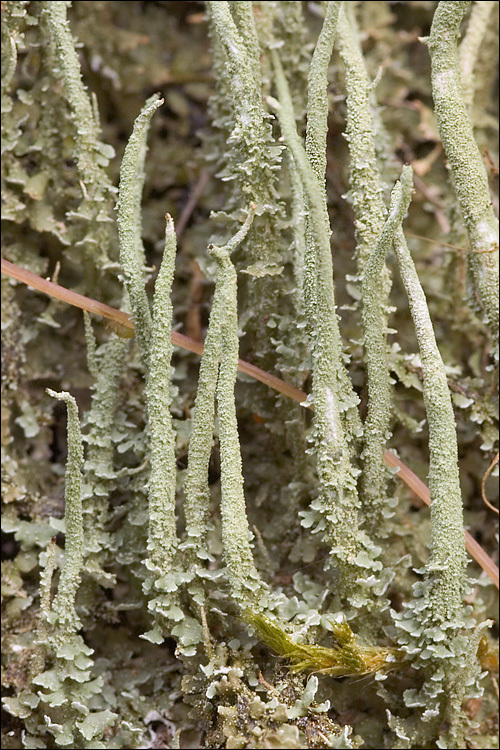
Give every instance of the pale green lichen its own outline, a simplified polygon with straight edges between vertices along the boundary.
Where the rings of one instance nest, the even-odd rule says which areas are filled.
[[[223,2],[208,2],[207,6],[219,40],[226,54],[234,116],[236,126],[232,134],[232,140],[240,150],[242,159],[240,164],[236,166],[242,193],[247,201],[257,202],[259,212],[268,211],[275,212],[272,190],[274,179],[273,170],[276,164],[276,158],[269,163],[261,160],[262,151],[270,146],[269,124],[267,123],[261,95],[260,72],[256,70],[256,63],[258,44],[250,6],[245,10],[241,8],[238,12],[239,30],[233,18],[230,4]],[[278,146],[276,156],[281,151]]]
[[[334,296],[328,219],[324,194],[295,128],[291,101],[278,54],[273,52],[273,61],[279,102],[271,103],[277,110],[285,140],[292,153],[302,184],[310,225],[310,232],[315,242],[314,268],[310,274],[311,284],[304,287],[305,295],[310,294],[311,299],[306,301],[306,309],[313,319],[309,319],[309,325],[313,331],[313,385],[312,394],[315,412],[315,424],[314,441],[320,487],[320,497],[312,503],[311,508],[323,516],[332,555],[342,572],[342,590],[354,606],[367,602],[362,590],[363,574],[369,570],[380,570],[381,566],[375,559],[377,551],[358,528],[358,514],[359,500],[356,487],[358,470],[351,462],[349,441],[360,434],[359,417],[356,407],[359,401],[348,380],[342,358],[340,336]],[[346,425],[355,431],[346,433]]]
[[[106,729],[114,724],[118,715],[93,699],[101,692],[103,678],[91,679],[93,663],[90,657],[92,651],[77,632],[82,624],[76,610],[76,595],[80,585],[83,560],[83,539],[82,484],[83,445],[76,401],[71,394],[47,389],[48,394],[65,402],[68,410],[68,454],[65,490],[65,545],[64,560],[55,595],[51,602],[51,584],[53,577],[55,558],[55,541],[51,542],[47,551],[41,585],[41,608],[34,653],[31,665],[31,685],[16,698],[3,701],[10,711],[26,718],[28,728],[32,731],[33,747],[45,747],[44,734],[52,735],[58,747],[82,747],[105,748],[101,740]]]
[[[383,198],[383,190],[376,150],[376,126],[373,103],[371,99],[373,84],[367,72],[352,4],[344,4],[339,19],[339,51],[345,67],[345,82],[347,94],[347,132],[350,160],[349,168],[350,188],[348,196],[354,210],[358,277],[363,282],[362,299],[363,338],[367,370],[369,401],[364,427],[363,470],[361,476],[361,499],[370,532],[377,537],[387,532],[387,524],[384,519],[390,514],[387,485],[387,473],[383,458],[384,447],[390,435],[389,431],[392,408],[392,392],[386,347],[387,303],[390,287],[390,279],[383,255],[373,251],[375,244],[381,241],[386,210]],[[370,266],[369,283],[365,283],[368,262]],[[390,241],[384,236],[383,242]]]
[[[308,37],[303,5],[292,0],[284,0],[276,3],[276,17],[274,23],[274,32],[276,39],[282,40],[283,44],[280,49],[280,56],[289,84],[295,114],[300,131],[304,128],[307,105],[309,69],[311,61],[311,52],[312,46]]]
[[[253,9],[253,4],[244,0],[237,0],[232,3],[231,11],[237,28],[248,56],[249,63],[255,83],[259,83],[261,78],[260,59],[260,49]],[[241,71],[241,64],[239,60],[237,66]],[[248,91],[248,80],[246,87]]]
[[[187,471],[185,485],[185,497],[184,508],[187,538],[183,545],[186,549],[193,548],[206,555],[210,494],[208,482],[209,465],[213,442],[215,407],[215,397],[221,353],[221,340],[218,316],[221,303],[219,299],[221,292],[220,286],[216,286],[207,333],[204,342],[204,351],[200,363],[197,392],[194,406],[193,423],[189,446]]]
[[[52,592],[51,588],[55,565],[55,556],[56,548],[55,537],[53,537],[46,552],[40,554],[40,562],[42,569],[40,576],[40,611],[37,629],[37,640],[30,665],[30,673],[32,678],[43,671],[45,665],[46,655],[45,649],[49,636],[49,632],[48,617],[50,612],[52,597]]]
[[[164,255],[155,284],[151,344],[146,389],[147,406],[150,446],[150,457],[151,469],[148,487],[149,509],[149,533],[148,546],[150,563],[159,569],[160,575],[168,573],[178,544],[176,529],[175,498],[176,494],[176,471],[175,438],[170,411],[170,403],[171,359],[173,348],[170,335],[173,311],[170,296],[175,267],[176,241],[173,220],[167,214],[166,221],[165,246]]]
[[[451,626],[461,618],[464,590],[464,571],[466,563],[462,502],[458,468],[458,452],[455,420],[445,367],[438,349],[424,294],[407,247],[401,228],[396,234],[394,245],[401,275],[408,297],[418,343],[422,368],[424,396],[429,432],[429,487],[431,498],[432,559],[427,569],[433,581],[431,597],[428,603],[428,616],[430,621]]]
[[[143,585],[144,593],[149,594],[152,590],[160,594],[148,602],[149,609],[154,613],[154,628],[141,636],[154,643],[161,643],[171,621],[176,622],[182,618],[177,588],[185,579],[177,558],[178,546],[176,508],[177,471],[175,449],[176,438],[171,415],[171,360],[173,349],[171,338],[173,308],[170,298],[175,269],[176,241],[173,219],[166,214],[165,251],[156,281],[153,308],[151,347],[148,356],[148,370],[146,378],[146,406],[148,418],[150,469],[148,485],[148,533],[146,566],[150,574]]]
[[[258,35],[260,31],[263,43],[267,43],[271,32],[269,25],[275,13],[275,6],[260,8],[251,3],[242,3],[241,7],[232,3],[208,2],[207,7],[213,42],[216,66],[219,71],[216,94],[212,99],[215,124],[223,136],[224,147],[218,149],[219,177],[225,182],[231,181],[223,211],[213,217],[236,233],[241,216],[241,196],[245,204],[251,202],[257,205],[255,221],[238,254],[237,268],[245,271],[246,276],[241,279],[242,296],[241,319],[243,328],[251,328],[252,332],[248,342],[253,348],[253,361],[264,369],[288,364],[281,348],[270,340],[267,326],[262,324],[262,319],[275,318],[274,302],[278,296],[284,307],[290,308],[284,276],[288,254],[284,255],[280,235],[283,230],[283,208],[278,191],[278,180],[283,147],[274,139],[269,115],[264,108],[263,93],[265,82],[257,63],[262,52]],[[265,390],[248,393],[247,397],[259,411],[271,409]]]
[[[452,728],[449,735],[455,748],[462,723],[458,693],[463,699],[465,682],[460,677],[466,659],[472,676],[477,647],[467,657],[465,646],[467,640],[465,633],[472,623],[464,605],[466,556],[463,523],[462,499],[458,469],[458,452],[455,420],[445,367],[438,349],[425,297],[406,243],[403,231],[399,228],[394,239],[394,247],[402,279],[408,298],[419,348],[423,380],[423,388],[429,432],[429,487],[431,498],[431,557],[424,570],[424,582],[414,584],[414,600],[407,603],[403,614],[393,613],[394,620],[404,635],[401,641],[409,654],[414,654],[414,665],[425,669],[428,676],[421,691],[407,690],[404,696],[406,705],[425,708],[420,741],[424,742],[437,731],[440,722],[445,715]],[[411,186],[406,185],[407,197]]]
[[[221,459],[221,513],[224,553],[233,598],[244,607],[256,602],[263,591],[263,584],[255,567],[250,543],[250,531],[246,515],[241,462],[234,395],[238,362],[237,282],[235,269],[230,259],[230,252],[247,234],[254,216],[255,208],[253,206],[242,229],[226,247],[209,246],[209,253],[217,261],[217,283],[220,287],[221,301],[218,324],[220,335],[221,360],[216,391]]]
[[[455,669],[454,680],[452,684],[452,692],[447,701],[445,717],[450,729],[437,741],[438,747],[458,747],[463,746],[465,739],[465,730],[467,721],[461,709],[466,695],[470,690],[470,686],[476,682],[480,669],[478,661],[478,651],[481,640],[484,636],[485,631],[494,625],[493,620],[487,620],[476,627],[469,640],[463,661]]]
[[[389,427],[392,410],[392,392],[389,376],[389,368],[385,330],[381,318],[381,278],[385,265],[386,256],[393,246],[395,235],[400,227],[409,205],[411,197],[412,174],[411,167],[405,167],[392,195],[388,218],[380,234],[375,248],[365,266],[362,284],[363,307],[362,311],[365,342],[365,353],[368,381],[368,402],[367,415],[364,426],[364,470],[363,481],[365,493],[365,512],[370,516],[370,528],[378,528],[378,535],[383,533],[381,526],[384,516],[389,514],[385,488],[387,477],[387,471],[384,460],[385,447],[389,436]]]
[[[134,123],[134,129],[126,148],[121,166],[117,223],[119,232],[120,246],[120,261],[124,276],[124,281],[129,297],[138,342],[144,364],[147,370],[148,364],[152,330],[151,314],[144,284],[145,258],[142,242],[141,199],[144,176],[144,164],[147,134],[150,118],[164,101],[154,94],[147,102]]]
[[[69,3],[64,0],[60,2],[46,2],[45,7],[48,27],[64,82],[66,96],[70,106],[76,132],[75,142],[78,168],[81,176],[81,185],[83,199],[77,211],[69,215],[75,219],[84,219],[90,223],[90,227],[83,238],[76,245],[82,248],[86,262],[94,265],[94,273],[106,266],[113,257],[114,249],[111,245],[110,211],[113,204],[115,191],[106,172],[106,168],[114,154],[114,149],[100,140],[99,125],[95,117],[95,110],[83,84],[78,57],[67,19],[67,10]]]
[[[56,392],[47,388],[47,393],[54,398],[60,399],[66,403],[68,412],[68,457],[66,467],[65,496],[65,559],[58,586],[57,593],[52,604],[51,609],[58,627],[64,633],[71,634],[76,632],[79,622],[75,607],[75,599],[80,580],[80,576],[83,560],[83,531],[82,486],[83,445],[77,403],[73,396],[67,392]]]
[[[111,537],[108,531],[110,495],[117,486],[119,473],[115,469],[113,457],[115,446],[113,433],[120,396],[120,385],[125,374],[126,360],[130,345],[129,341],[113,335],[97,350],[90,322],[86,323],[87,360],[89,365],[89,370],[95,379],[90,407],[85,416],[83,440],[87,447],[84,464],[83,499],[83,516],[87,532],[84,539],[84,570],[95,582],[111,588],[116,582],[116,576],[108,571],[112,558],[109,552]]]
[[[309,163],[317,178],[317,198],[321,197],[321,206],[327,231],[330,230],[327,210],[325,177],[327,164],[326,155],[326,144],[328,124],[328,71],[337,29],[337,23],[341,2],[328,2],[324,22],[313,53],[308,76],[307,115],[307,123],[305,141],[305,149]],[[308,204],[304,200],[303,209],[305,216],[305,249],[303,258],[296,258],[303,266],[303,294],[307,312],[307,318],[311,337],[314,337],[315,323],[318,319],[319,312],[317,308],[318,280],[317,236],[307,209]],[[296,169],[301,177],[301,169],[297,161]],[[311,202],[311,194],[306,191],[307,200]],[[292,101],[287,108],[293,113]],[[284,98],[282,92],[279,98]]]
[[[440,2],[434,16],[431,33],[427,40],[432,64],[432,84],[435,112],[442,141],[449,163],[458,200],[469,238],[470,248],[468,256],[476,297],[490,331],[494,346],[498,348],[498,328],[499,322],[498,303],[499,259],[498,221],[492,207],[487,175],[481,155],[475,141],[462,90],[457,42],[461,22],[471,2]]]
[[[476,86],[475,77],[474,73],[480,50],[482,44],[487,31],[492,11],[494,10],[494,4],[489,0],[478,0],[472,4],[470,16],[465,34],[459,48],[459,58],[464,102],[470,112],[472,108]]]
[[[356,237],[356,253],[358,264],[358,273],[361,274],[369,258],[382,228],[386,211],[383,199],[383,192],[379,166],[376,155],[374,118],[370,98],[370,94],[373,84],[368,75],[362,51],[352,3],[344,3],[339,15],[338,32],[338,47],[345,69],[345,82],[347,94],[347,121],[346,138],[348,142],[350,161],[349,165],[350,187],[348,196],[354,210]],[[389,291],[387,271],[380,280],[380,294],[386,297]]]
[[[6,5],[2,14],[2,59],[4,63],[1,82],[2,92],[7,92],[15,72],[17,63],[17,31],[21,21],[26,15],[28,2],[24,0],[21,2],[14,2]]]
[[[336,35],[339,12],[342,2],[327,2],[325,18],[313,53],[309,70],[308,81],[307,124],[305,143],[306,152],[312,167],[316,174],[321,189],[325,191],[325,178],[327,162],[326,157],[326,148],[328,124],[328,71]]]
[[[114,257],[110,150],[100,148],[98,107],[85,90],[66,10],[86,48],[80,59],[102,102],[113,102],[102,119],[115,146],[150,89],[165,82],[167,129],[152,134],[152,189],[141,220],[147,123],[159,103],[153,96],[140,115],[123,161],[119,215],[123,264],[139,346],[86,324],[87,369],[79,317],[60,318],[60,302],[41,309],[41,298],[8,281],[3,299],[2,443],[6,533],[13,556],[2,568],[7,690],[3,705],[17,719],[5,735],[6,747],[145,747],[151,745],[225,747],[399,747],[462,747],[475,741],[461,704],[480,695],[480,642],[494,600],[485,582],[475,592],[473,622],[461,599],[465,589],[463,537],[448,379],[457,411],[464,476],[480,480],[474,448],[479,424],[483,451],[494,450],[494,403],[480,351],[487,341],[474,315],[465,318],[459,285],[449,301],[440,254],[414,242],[419,283],[398,229],[410,197],[410,169],[405,167],[386,220],[379,173],[394,182],[393,142],[425,166],[426,138],[437,143],[426,103],[431,83],[407,65],[423,52],[410,35],[398,33],[409,19],[430,19],[429,5],[347,4],[339,18],[341,56],[330,57],[339,5],[270,2],[208,3],[216,91],[209,106],[211,133],[205,132],[206,152],[217,173],[180,238],[174,283],[174,225],[167,219],[166,250],[149,313],[143,238],[152,262],[160,268],[162,215],[180,209],[195,166],[183,141],[188,115],[197,118],[209,95],[204,27],[188,9],[182,19],[170,4],[147,4],[128,29],[123,3],[7,3],[1,22],[5,64],[2,93],[3,190],[9,257],[44,276],[61,260],[61,283],[116,305],[118,280],[94,250],[102,245]],[[423,428],[425,397],[431,441],[431,559],[427,560],[427,512],[409,514],[407,493],[400,488],[392,524],[377,524],[389,511],[382,456],[388,433],[388,368],[400,379],[395,391],[403,424]],[[60,459],[64,430],[37,390],[47,377],[55,389],[74,387],[83,412],[84,476],[69,451],[67,498],[81,481],[80,532],[70,519],[64,552],[53,535],[64,531]],[[396,350],[414,336],[399,282],[393,286],[395,340],[386,352],[386,287],[377,292],[385,255],[395,246],[412,302],[421,354]],[[311,427],[308,410],[236,376],[238,352],[309,392],[317,410]],[[412,204],[411,229],[432,221],[427,198],[447,211],[453,196],[438,160],[425,176],[426,202]],[[197,311],[201,331],[209,320],[198,380],[190,356],[173,350],[169,334]],[[396,426],[393,444],[417,470],[425,471],[425,426],[416,438]],[[354,702],[357,682],[329,679],[376,674],[377,702],[371,686]],[[213,297],[206,283],[187,284],[195,264],[216,282]],[[339,196],[351,188],[357,243],[353,243],[350,214]],[[369,76],[383,60],[378,109]],[[335,307],[353,291],[361,299],[353,314]],[[487,691],[479,720],[486,735],[493,692]],[[331,720],[332,710],[349,719],[362,738]],[[377,466],[376,482],[358,474],[365,452],[365,466]],[[363,445],[357,392],[368,411]],[[351,172],[342,138],[346,106]],[[265,95],[277,92],[279,103],[267,98],[280,123],[265,111]],[[374,503],[366,503],[366,485],[379,488]],[[389,594],[397,611],[389,612],[384,591],[392,578]],[[484,137],[492,126],[486,115],[478,131]],[[324,187],[327,131],[329,184]],[[480,50],[476,81],[484,85]],[[479,513],[469,492],[472,524]],[[363,352],[358,307],[365,319]],[[88,190],[101,174],[101,192]],[[366,530],[383,538],[376,548]],[[42,568],[38,601],[37,560]],[[328,211],[335,234],[332,252]],[[68,559],[75,576],[67,582]],[[183,54],[190,60],[184,80]]]
[[[99,373],[98,364],[96,353],[96,340],[93,331],[89,313],[85,311],[83,313],[84,320],[85,338],[87,353],[87,364],[90,374],[96,379]]]
[[[231,295],[230,285],[224,282],[224,274],[219,270],[217,278],[209,324],[200,365],[197,394],[194,409],[193,427],[189,446],[188,463],[185,487],[185,510],[187,539],[183,546],[189,548],[194,546],[197,555],[206,557],[207,553],[205,548],[208,525],[210,491],[208,485],[208,477],[209,463],[213,440],[216,392],[222,355],[222,322],[228,313],[226,306]],[[254,217],[254,209],[251,209],[244,225],[226,246],[222,248],[209,247],[209,252],[218,262],[218,266],[224,263],[219,258],[229,258],[230,254],[246,236]],[[233,340],[230,348],[234,347]]]
[[[79,166],[83,176],[92,184],[96,176],[93,172],[98,163],[95,157],[96,144],[98,140],[98,131],[93,112],[90,98],[86,92],[82,79],[80,65],[72,36],[68,25],[67,14],[68,2],[63,1],[59,3],[51,2],[47,3],[47,11],[49,27],[53,35],[55,45],[63,72],[68,99],[73,111],[73,116],[77,122],[79,137],[78,143],[81,148],[79,159]]]

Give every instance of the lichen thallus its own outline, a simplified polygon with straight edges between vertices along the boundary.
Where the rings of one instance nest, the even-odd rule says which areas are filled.
[[[127,313],[75,292],[39,276],[30,271],[2,258],[1,263],[2,273],[52,297],[77,307],[83,310],[106,318],[117,335],[128,338],[134,336],[134,327],[131,318]],[[238,370],[309,408],[311,406],[306,402],[307,394],[273,375],[241,359],[238,363]],[[397,475],[426,505],[430,505],[430,495],[427,487],[392,451],[385,451],[385,461],[388,466],[397,470]],[[468,532],[464,529],[466,549],[495,584],[499,589],[499,571],[497,566],[484,550]],[[174,345],[200,355],[203,351],[203,344],[177,331],[171,331],[171,338]]]

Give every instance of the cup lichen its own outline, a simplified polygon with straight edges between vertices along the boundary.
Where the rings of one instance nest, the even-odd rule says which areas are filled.
[[[491,542],[478,491],[495,451],[494,372],[489,347],[498,337],[493,304],[498,244],[487,176],[469,119],[484,139],[493,120],[474,94],[492,3],[459,3],[376,3],[206,2],[204,19],[190,3],[12,2],[2,7],[2,191],[7,257],[15,263],[116,306],[116,334],[74,316],[58,302],[43,310],[41,298],[3,279],[2,457],[7,562],[3,566],[6,709],[11,719],[3,739],[6,748],[253,747],[257,748],[462,747],[474,744],[473,703],[483,692],[482,671],[498,667],[487,641],[495,596],[487,578],[467,577],[463,518]],[[439,248],[434,213],[444,227],[459,205],[470,238],[468,260],[474,299],[461,300],[443,276],[452,242]],[[392,480],[384,458],[389,447],[419,472],[429,463],[430,511],[412,512],[409,494]],[[491,736],[494,691],[489,685],[478,711],[479,732]],[[210,166],[209,188],[188,194],[197,169],[194,151]],[[184,323],[188,336],[204,331],[204,342],[190,342],[202,361],[174,347]],[[254,364],[267,370],[259,386],[236,374]],[[427,52],[411,27],[431,28]],[[45,396],[44,387],[68,407],[67,431],[62,410]],[[465,37],[459,52],[456,39],[465,20]],[[276,374],[288,383],[275,395]],[[121,169],[109,160],[122,150]],[[424,232],[438,249],[417,239]]]

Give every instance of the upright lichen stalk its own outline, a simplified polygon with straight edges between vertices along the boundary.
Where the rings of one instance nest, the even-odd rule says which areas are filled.
[[[308,77],[307,124],[305,146],[311,165],[317,176],[320,187],[325,190],[325,177],[327,164],[326,151],[328,124],[328,71],[336,36],[339,12],[343,2],[327,2],[324,22],[312,56]]]
[[[373,249],[374,244],[382,228],[386,211],[383,198],[383,192],[379,166],[376,155],[375,140],[375,131],[370,96],[373,84],[369,77],[361,47],[361,41],[356,23],[354,3],[343,3],[338,22],[338,48],[344,66],[345,76],[347,115],[346,137],[349,145],[349,174],[350,184],[349,197],[355,215],[356,253],[359,274],[361,275]],[[390,287],[386,271],[380,279],[380,292],[387,296]]]
[[[111,491],[116,487],[117,473],[114,467],[114,456],[115,442],[113,438],[113,429],[120,398],[120,385],[125,373],[130,341],[112,334],[102,347],[96,350],[96,343],[90,320],[85,313],[85,320],[88,368],[95,379],[93,387],[91,406],[85,417],[86,430],[84,436],[84,441],[87,446],[84,467],[85,481],[83,486],[84,516],[84,524],[87,530],[84,540],[84,567],[95,578],[111,587],[116,581],[115,575],[104,569],[109,565],[111,556],[108,551],[111,536],[107,528],[110,513],[109,500]]]
[[[150,456],[151,470],[148,487],[149,507],[149,533],[148,546],[151,561],[163,573],[169,570],[177,547],[175,504],[177,470],[175,448],[176,440],[170,413],[171,358],[173,349],[171,335],[173,310],[170,296],[174,273],[176,249],[176,239],[173,221],[168,214],[166,220],[165,245],[164,255],[155,284],[152,333],[146,389],[148,418],[151,452]]]
[[[173,572],[175,552],[178,546],[175,506],[176,492],[176,471],[175,438],[170,410],[171,399],[170,394],[172,345],[171,340],[172,317],[173,313],[170,294],[173,279],[176,250],[175,230],[170,216],[166,215],[165,251],[156,282],[152,317],[144,282],[145,256],[141,234],[141,200],[148,129],[150,118],[163,101],[155,95],[148,100],[135,122],[133,132],[126,147],[120,171],[118,222],[121,260],[126,288],[129,296],[135,330],[146,375],[146,405],[148,420],[151,471],[148,486],[149,526],[147,567],[152,571],[158,587],[170,593],[177,587],[164,578]],[[178,617],[175,595],[169,598],[169,603]],[[145,586],[148,591],[152,583],[149,578]],[[156,606],[150,602],[150,607],[154,610]]]
[[[28,717],[27,726],[33,729],[37,747],[46,747],[44,735],[51,734],[57,747],[103,748],[101,741],[105,729],[115,723],[118,715],[101,705],[99,699],[104,681],[102,675],[92,675],[93,662],[90,656],[93,652],[79,633],[82,623],[76,609],[76,597],[81,582],[84,542],[82,503],[82,480],[83,446],[76,400],[67,392],[57,392],[47,389],[49,395],[65,402],[68,410],[68,453],[65,488],[65,540],[64,561],[55,596],[51,603],[51,586],[55,564],[55,538],[51,542],[45,556],[45,569],[42,574],[40,622],[37,631],[37,646],[31,666],[31,690],[25,690],[23,700],[32,706],[38,706],[43,716],[42,728],[37,724],[36,715]]]
[[[387,315],[386,308],[391,285],[383,254],[372,252],[375,245],[380,240],[386,209],[384,204],[382,183],[375,145],[376,133],[371,96],[373,85],[367,72],[354,12],[354,3],[344,3],[339,16],[338,31],[338,46],[344,66],[347,97],[347,136],[350,159],[349,171],[350,183],[349,197],[355,217],[357,276],[362,280],[370,261],[369,279],[363,279],[362,304],[363,335],[368,387],[368,405],[364,428],[363,470],[361,476],[361,498],[367,525],[372,535],[383,536],[386,530],[385,516],[389,514],[387,491],[387,471],[384,461],[384,450],[388,439],[392,407],[392,395],[386,343]]]
[[[283,293],[283,251],[280,236],[280,225],[282,206],[277,189],[278,170],[280,169],[282,146],[274,141],[268,114],[263,105],[263,83],[260,65],[261,52],[254,16],[254,10],[262,20],[268,14],[249,1],[235,3],[221,2],[206,2],[217,74],[216,92],[211,103],[216,125],[221,131],[223,142],[216,159],[222,169],[218,172],[224,182],[229,182],[222,220],[235,232],[241,217],[241,204],[256,203],[256,220],[238,253],[237,268],[246,272],[239,282],[244,291],[240,306],[242,328],[249,334],[244,343],[251,348],[253,361],[265,369],[271,369],[281,358],[270,340],[269,331],[264,322],[275,316],[274,302],[278,297],[283,304],[289,307],[289,301]],[[261,401],[266,398],[265,392],[248,394],[254,401],[254,408],[262,409]]]
[[[110,215],[116,189],[112,184],[105,168],[114,154],[114,149],[100,140],[99,123],[96,119],[96,110],[91,101],[83,82],[78,56],[67,18],[67,10],[70,3],[65,0],[55,2],[50,0],[42,4],[47,15],[47,24],[60,70],[63,78],[66,96],[70,108],[75,130],[75,146],[78,170],[81,176],[82,201],[78,211],[69,214],[69,218],[88,221],[90,225],[84,236],[77,244],[82,250],[88,273],[99,285],[102,270],[114,255],[112,244],[112,226]]]
[[[55,614],[58,628],[68,634],[76,633],[79,623],[79,619],[76,613],[75,600],[80,581],[80,575],[83,559],[83,533],[82,488],[83,445],[78,413],[78,407],[73,396],[66,392],[57,393],[47,388],[48,395],[66,402],[68,412],[68,456],[66,468],[65,497],[65,525],[66,531],[65,554],[65,560],[59,581],[57,593],[52,604],[52,610]]]
[[[464,719],[460,704],[465,692],[464,670],[468,671],[471,683],[477,675],[476,648],[466,648],[467,640],[463,634],[472,624],[464,604],[466,556],[461,492],[459,479],[457,438],[455,420],[445,367],[438,348],[425,296],[408,249],[401,225],[401,219],[410,201],[412,182],[412,167],[405,167],[401,177],[393,192],[393,201],[400,206],[393,242],[401,276],[407,295],[419,348],[423,378],[424,399],[429,430],[429,486],[431,498],[431,557],[425,568],[425,580],[414,585],[414,599],[406,603],[403,613],[391,613],[401,633],[400,642],[413,657],[413,666],[424,670],[426,679],[421,690],[411,689],[404,693],[405,704],[412,707],[423,706],[422,726],[417,735],[423,744],[440,732],[439,726],[444,717],[449,722],[450,730],[439,742],[453,742],[439,746],[462,747],[461,740]],[[384,250],[384,243],[379,243],[377,250]],[[391,211],[387,224],[391,221],[394,211]]]
[[[393,190],[389,216],[366,269],[363,288],[368,327],[372,324],[369,317],[375,285],[374,280],[381,270],[386,253],[394,247],[416,332],[422,366],[424,397],[429,428],[429,447],[430,455],[429,484],[431,499],[432,560],[429,565],[429,572],[433,581],[432,592],[426,617],[438,624],[446,623],[454,628],[462,613],[466,557],[461,493],[458,470],[458,453],[455,420],[445,367],[438,349],[426,299],[409,252],[401,225],[410,203],[412,186],[412,167],[403,167],[401,178]]]
[[[464,101],[472,118],[472,108],[476,86],[475,75],[475,69],[483,41],[487,32],[493,10],[495,9],[495,3],[490,0],[477,0],[472,5],[470,17],[464,37],[459,48],[459,58]]]
[[[343,578],[341,586],[350,603],[358,606],[369,601],[362,592],[364,575],[370,570],[380,570],[380,564],[373,560],[376,554],[369,540],[359,529],[358,520],[359,501],[356,486],[358,471],[352,462],[350,441],[362,432],[356,407],[358,399],[349,382],[342,356],[342,348],[335,303],[329,226],[324,190],[297,133],[290,94],[278,54],[273,50],[272,56],[275,79],[279,102],[269,99],[269,103],[276,109],[285,141],[291,152],[302,183],[309,225],[306,237],[306,266],[308,259],[312,267],[306,271],[312,283],[304,285],[304,293],[311,296],[305,302],[312,336],[313,384],[312,391],[315,413],[314,441],[320,485],[320,496],[311,506],[324,517],[333,558],[341,569]],[[319,154],[319,146],[312,137],[310,148]]]
[[[189,446],[187,471],[186,476],[184,509],[187,539],[183,544],[184,549],[195,549],[197,554],[204,550],[205,558],[208,527],[210,494],[208,482],[209,465],[213,442],[215,407],[215,398],[221,354],[221,339],[218,315],[222,303],[220,286],[216,286],[211,311],[209,324],[204,343],[204,350],[200,364],[197,391],[193,413],[193,423]]]
[[[458,452],[455,419],[445,367],[437,346],[433,327],[422,288],[406,244],[403,232],[399,228],[395,238],[395,249],[402,279],[407,293],[417,338],[422,366],[424,395],[429,432],[429,487],[431,498],[432,559],[428,569],[433,581],[428,609],[431,621],[453,625],[462,617],[466,555],[463,525],[463,510],[458,468]],[[404,190],[409,191],[410,187],[407,183]]]
[[[448,2],[440,2],[434,16],[430,37],[425,40],[428,44],[432,66],[432,87],[435,112],[442,141],[448,160],[457,196],[469,238],[470,248],[468,259],[473,281],[475,296],[489,330],[497,357],[499,316],[498,301],[499,271],[499,251],[498,222],[492,207],[486,170],[475,140],[462,89],[457,41],[461,23],[471,3],[452,0]]]
[[[381,278],[384,272],[386,255],[392,249],[396,232],[400,227],[409,205],[411,193],[407,183],[404,198],[400,187],[393,192],[388,217],[377,240],[376,245],[364,268],[362,284],[362,316],[365,341],[365,354],[368,378],[368,413],[364,426],[364,442],[365,458],[363,479],[365,506],[369,527],[373,529],[380,525],[385,515],[389,514],[385,489],[385,478],[387,471],[384,460],[385,446],[388,435],[391,398],[385,329],[381,319]],[[406,167],[401,180],[411,180],[411,173]],[[378,534],[383,535],[383,530],[378,527]]]
[[[125,284],[130,300],[136,335],[144,365],[148,366],[152,326],[151,314],[144,285],[145,257],[142,241],[141,200],[144,177],[144,164],[147,134],[150,120],[153,114],[164,101],[154,94],[147,102],[134,123],[133,132],[126,147],[120,170],[119,202],[117,207],[118,215],[118,226],[120,245],[120,261],[123,271]]]
[[[238,361],[237,277],[235,268],[230,259],[230,252],[246,235],[254,217],[255,206],[250,212],[244,226],[226,247],[209,246],[209,252],[217,263],[217,283],[221,291],[221,303],[218,324],[220,332],[221,361],[216,393],[218,410],[221,463],[221,508],[224,554],[233,596],[243,607],[256,602],[263,591],[263,584],[255,567],[249,540],[250,534],[246,513],[240,451],[234,394]]]

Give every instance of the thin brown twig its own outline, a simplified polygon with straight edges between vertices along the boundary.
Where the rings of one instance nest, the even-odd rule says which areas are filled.
[[[179,239],[183,232],[190,218],[207,183],[209,178],[209,170],[203,169],[176,224],[175,228],[177,239]]]
[[[430,202],[435,208],[434,214],[442,232],[447,235],[450,230],[450,225],[443,211],[442,203],[436,197],[432,189],[428,187],[424,181],[418,175],[414,175],[414,182],[416,189],[420,191],[424,198]]]
[[[425,483],[410,470],[395,454],[390,451],[386,451],[384,457],[386,463],[390,466],[399,469],[398,475],[417,496],[427,505],[431,506],[431,499],[429,490]],[[491,558],[467,530],[464,530],[465,538],[465,545],[467,550],[495,584],[499,589],[499,571],[498,567]]]
[[[128,314],[49,281],[2,258],[1,269],[4,274],[28,285],[50,296],[87,311],[104,317],[133,332],[134,328],[132,320]],[[263,383],[298,402],[302,405],[311,408],[306,402],[307,394],[273,375],[241,359],[238,362],[238,370]],[[384,457],[387,465],[398,469],[398,477],[427,505],[431,504],[429,489],[392,451],[385,451]],[[499,570],[494,562],[468,532],[464,530],[466,548],[499,589]],[[203,344],[175,331],[171,331],[171,339],[173,344],[191,352],[201,355],[204,349]]]
[[[488,500],[486,496],[485,487],[486,482],[491,472],[495,466],[499,461],[499,451],[496,455],[487,469],[482,479],[481,488],[482,498],[484,503],[494,512],[499,516],[499,510],[492,505]]]
[[[424,236],[410,232],[404,232],[409,237],[415,238],[426,242],[455,250],[463,253],[470,252],[466,248],[452,244],[444,242],[438,239],[434,239],[428,238]]]
[[[470,253],[481,254],[494,252],[498,251],[498,245],[491,248],[473,250],[452,244],[444,242],[438,239],[431,239],[421,235],[409,232],[405,232],[406,235],[413,238],[419,239],[426,242],[455,250],[456,250],[462,253]]]
[[[133,333],[134,329],[133,323],[129,314],[75,292],[45,279],[2,258],[1,263],[1,269],[4,274],[24,283],[50,296],[114,322]],[[307,394],[290,385],[273,375],[243,360],[238,361],[238,370],[301,403],[307,398]],[[176,331],[171,331],[171,340],[174,345],[197,354],[202,355],[204,347],[202,343]],[[120,336],[120,327],[116,331]]]

